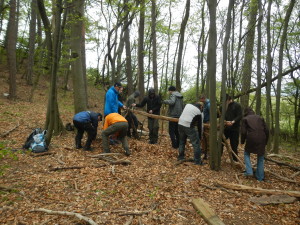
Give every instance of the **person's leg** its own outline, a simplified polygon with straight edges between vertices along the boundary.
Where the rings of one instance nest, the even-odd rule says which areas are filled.
[[[77,133],[75,137],[75,141],[76,149],[78,149],[82,148],[82,146],[81,141],[83,136],[84,130],[83,125],[82,127],[82,123],[79,122],[74,120],[73,123],[76,129],[77,129]]]
[[[245,171],[244,175],[249,176],[253,176],[253,171],[250,158],[250,153],[245,151],[244,154],[244,163],[245,161],[246,173]]]
[[[170,121],[169,122],[169,134],[171,141],[172,147],[176,149],[178,146],[175,134],[176,124],[178,123]]]
[[[148,123],[149,137],[149,143],[152,144],[153,144],[153,139],[154,139],[153,135],[154,123],[154,119],[152,118],[148,118]]]
[[[258,181],[260,181],[264,180],[264,155],[259,156],[258,154],[257,157],[257,169],[255,174]]]
[[[154,119],[153,130],[153,144],[159,143],[158,142],[158,135],[159,127],[159,123],[158,119]]]
[[[176,138],[175,148],[178,148],[179,146],[179,137],[178,126],[178,122],[173,122],[175,123],[174,126],[175,140]]]
[[[239,137],[239,131],[231,131],[230,134],[230,141],[231,147],[233,151],[236,155],[238,155],[238,151]],[[233,154],[232,153],[233,159],[234,161],[238,161],[237,157]]]
[[[84,147],[84,150],[91,150],[91,144],[93,140],[95,140],[97,132],[97,128],[94,128],[90,123],[86,123],[85,125],[84,123],[84,128],[88,135],[86,143]]]
[[[118,127],[116,122],[115,124],[113,124],[104,130],[103,130],[101,135],[102,137],[102,143],[103,149],[105,153],[109,153],[110,152],[109,145],[109,136],[112,134],[116,133],[118,131]]]
[[[183,160],[185,157],[185,146],[187,137],[184,131],[184,127],[180,125],[178,126],[179,138],[179,148],[178,152],[179,150],[178,160]]]
[[[128,123],[126,122],[120,122],[115,124],[118,126],[118,130],[119,134],[118,135],[118,139],[121,141],[123,149],[125,150],[125,154],[127,155],[131,155],[130,154],[129,148],[126,135],[126,132],[128,128]]]
[[[186,133],[191,142],[192,145],[194,150],[194,163],[197,164],[202,164],[201,159],[201,153],[200,142],[199,135],[195,128],[186,128]]]

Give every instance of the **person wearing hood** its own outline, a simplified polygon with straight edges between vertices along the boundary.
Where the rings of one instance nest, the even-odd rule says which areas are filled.
[[[128,125],[127,136],[130,137],[133,135],[134,138],[138,138],[137,128],[138,126],[138,120],[136,116],[133,112],[129,111],[128,111],[126,116],[125,117],[128,122]],[[135,102],[135,99],[140,96],[140,92],[138,91],[136,91],[130,95],[127,100],[126,104],[127,108],[130,108],[132,104],[136,103]],[[132,133],[131,131],[132,129]]]
[[[244,117],[241,124],[241,144],[243,145],[245,144],[244,160],[246,168],[245,176],[253,176],[253,171],[250,159],[250,153],[257,154],[257,167],[255,175],[258,181],[264,181],[264,161],[265,147],[267,144],[269,136],[269,130],[263,118],[258,115],[256,115],[254,111],[249,107],[244,109]]]
[[[144,107],[146,104],[147,106],[147,113],[151,114],[160,115],[161,101],[161,99],[159,95],[156,95],[155,90],[152,88],[151,87],[148,91],[148,96],[144,97],[144,98],[141,103],[137,104],[133,103],[132,106],[135,107]],[[148,121],[149,137],[150,141],[148,142],[151,144],[156,144],[158,141],[158,136],[159,126],[158,119],[156,119],[148,117]]]
[[[86,143],[84,147],[84,150],[88,151],[92,151],[91,144],[93,140],[95,140],[97,133],[98,121],[102,121],[102,117],[101,113],[97,113],[90,111],[84,111],[77,113],[73,118],[73,123],[76,128],[77,128],[77,134],[75,138],[76,149],[78,149],[82,148],[81,142],[84,132],[85,131],[86,131],[88,135]]]
[[[183,99],[183,95],[177,91],[176,92],[176,88],[174,86],[170,86],[168,89],[170,96],[168,100],[164,100],[163,103],[169,105],[168,114],[169,117],[175,118],[179,118],[183,110],[184,106]],[[173,148],[176,149],[179,147],[179,139],[178,126],[178,122],[175,122],[169,121],[169,134]]]
[[[105,117],[111,113],[118,113],[120,107],[126,109],[126,106],[120,101],[119,100],[119,94],[122,92],[123,88],[122,84],[118,82],[116,82],[107,92],[105,96],[105,100],[104,115]]]

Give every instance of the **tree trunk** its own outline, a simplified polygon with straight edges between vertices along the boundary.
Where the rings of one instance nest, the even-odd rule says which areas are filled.
[[[8,57],[9,77],[9,99],[11,100],[15,100],[17,96],[16,74],[17,73],[16,60],[16,52],[17,34],[16,13],[16,0],[10,0],[9,20],[7,28],[7,49]]]
[[[209,39],[208,45],[207,64],[207,75],[209,78],[209,96],[211,104],[210,109],[210,122],[209,139],[209,143],[211,154],[209,159],[210,165],[211,170],[219,170],[221,162],[221,154],[218,150],[217,141],[217,116],[215,112],[217,111],[216,102],[216,45],[217,43],[216,38],[217,34],[216,29],[216,14],[217,0],[210,0],[208,4],[210,18]]]
[[[181,24],[180,32],[180,36],[178,52],[178,56],[176,68],[176,89],[179,91],[181,91],[181,85],[180,81],[181,69],[182,59],[184,43],[185,31],[187,23],[189,18],[190,8],[190,0],[187,0],[186,3],[185,11],[185,15]]]
[[[84,0],[73,0],[73,6],[71,14],[72,15],[71,34],[71,44],[70,42],[71,50],[71,59],[72,57],[71,73],[73,77],[74,99],[74,103],[75,113],[87,110],[87,101],[86,90],[85,74],[83,74],[82,51],[82,34],[84,27],[83,23],[84,11]]]
[[[234,6],[234,0],[230,0],[229,3],[227,12],[226,31],[223,46],[223,54],[222,71],[222,75],[221,94],[221,99],[223,99],[222,104],[222,109],[226,108],[224,99],[226,99],[226,91],[227,71],[227,57],[229,37],[230,37],[231,25],[232,20],[231,13]],[[218,141],[218,152],[217,156],[219,157],[219,154],[221,158],[222,144],[223,134],[224,128],[225,110],[222,110],[221,119],[220,117],[219,125],[220,127]]]
[[[249,19],[247,29],[247,35],[245,53],[245,57],[243,65],[242,78],[242,92],[245,92],[250,89],[251,80],[252,68],[252,61],[254,56],[253,53],[254,43],[255,33],[256,15],[257,17],[258,0],[251,0],[249,4],[250,4],[249,13]],[[241,97],[241,102],[242,108],[248,107],[249,103],[249,95],[245,95]]]
[[[37,4],[36,0],[32,0],[31,5],[31,14],[30,23],[29,38],[29,42],[28,61],[28,65],[27,70],[26,81],[28,85],[32,85],[33,83],[33,76],[34,58],[35,47],[36,31],[36,24],[37,14],[36,12],[37,8]]]
[[[157,63],[157,48],[156,31],[156,18],[157,14],[156,9],[156,0],[152,0],[151,3],[152,1],[151,23],[151,27],[152,41],[152,45],[153,53],[152,51],[153,69],[152,67],[153,73],[153,80],[155,92],[158,93],[158,80]]]
[[[144,85],[144,35],[145,17],[145,0],[141,0],[140,5],[140,17],[138,33],[139,33],[138,42],[138,85],[140,93],[140,101],[142,100],[145,94]]]
[[[279,138],[280,132],[280,126],[279,122],[280,118],[280,109],[281,89],[282,74],[283,56],[283,51],[287,36],[287,31],[288,25],[293,8],[295,4],[295,0],[291,0],[285,16],[283,30],[280,42],[279,57],[278,77],[277,86],[276,101],[275,120],[274,141],[273,149],[274,153],[278,154],[279,153],[279,149],[280,137]]]
[[[256,114],[261,115],[261,76],[262,78],[261,71],[261,38],[261,27],[263,16],[262,5],[261,1],[258,1],[259,19],[258,18],[257,31],[258,35],[257,36],[257,88],[258,88],[255,96],[256,100],[256,109],[255,107]]]
[[[127,26],[124,31],[125,50],[126,52],[126,73],[127,77],[128,93],[129,94],[133,93],[134,89],[133,84],[133,78],[132,65],[131,52],[130,35],[130,31],[129,26]],[[125,9],[124,9],[127,14],[127,15],[125,18],[125,23],[128,24],[128,17],[129,11],[128,4],[128,0],[124,0]]]

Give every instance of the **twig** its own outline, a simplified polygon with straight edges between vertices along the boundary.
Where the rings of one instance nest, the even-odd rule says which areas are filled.
[[[6,136],[17,128],[18,128],[20,124],[18,121],[18,124],[13,128],[5,133],[1,135],[1,138],[6,137]]]
[[[52,167],[48,169],[51,171],[57,171],[62,170],[77,169],[82,169],[87,167],[85,166],[74,166],[70,167]]]
[[[41,153],[31,153],[30,155],[33,157],[39,157],[49,155],[53,155],[56,153],[52,152],[43,152]]]
[[[300,171],[297,172],[292,175],[291,174],[291,178],[294,178],[300,174]]]
[[[78,213],[63,211],[55,211],[42,208],[38,208],[40,209],[34,209],[29,212],[44,212],[50,214],[56,214],[61,215],[74,216],[81,220],[83,220],[87,222],[92,225],[98,225],[97,223],[92,220],[92,219],[82,215]]]

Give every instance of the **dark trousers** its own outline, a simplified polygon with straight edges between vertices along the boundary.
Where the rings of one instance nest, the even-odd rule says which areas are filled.
[[[81,147],[81,142],[84,132],[85,131],[86,131],[88,135],[87,140],[85,146],[85,148],[90,148],[91,146],[92,141],[96,138],[97,132],[97,128],[94,128],[91,123],[84,123],[73,120],[73,123],[77,130],[77,134],[75,138],[76,147]]]
[[[239,137],[239,130],[231,130],[225,129],[224,132],[224,134],[227,140],[229,137],[231,147],[235,154],[238,155],[238,151]],[[233,159],[234,161],[238,161],[236,157],[232,154]]]
[[[201,153],[200,142],[199,135],[197,131],[194,127],[190,128],[191,127],[185,127],[181,125],[178,126],[179,136],[180,134],[179,151],[178,160],[183,160],[185,157],[185,146],[187,138],[189,138],[194,150],[194,162],[197,164],[201,164],[201,157],[200,159]]]
[[[148,118],[148,124],[149,134],[150,144],[156,144],[158,141],[158,134],[159,126],[158,119]]]
[[[132,129],[132,133],[134,136],[137,135],[138,120],[136,116],[131,112],[128,112],[127,116],[125,117],[128,122],[128,127],[127,136],[131,137],[131,131]]]
[[[121,141],[122,145],[122,146],[125,150],[129,148],[126,136],[127,131],[128,127],[128,123],[126,122],[118,122],[113,124],[104,130],[102,132],[102,141],[103,149],[105,153],[109,153],[110,152],[109,145],[109,137],[110,135],[118,133],[118,137],[117,138]]]
[[[174,122],[170,121],[169,124],[169,134],[171,141],[173,149],[174,147],[176,150],[179,146],[179,137],[178,126],[178,122]]]

